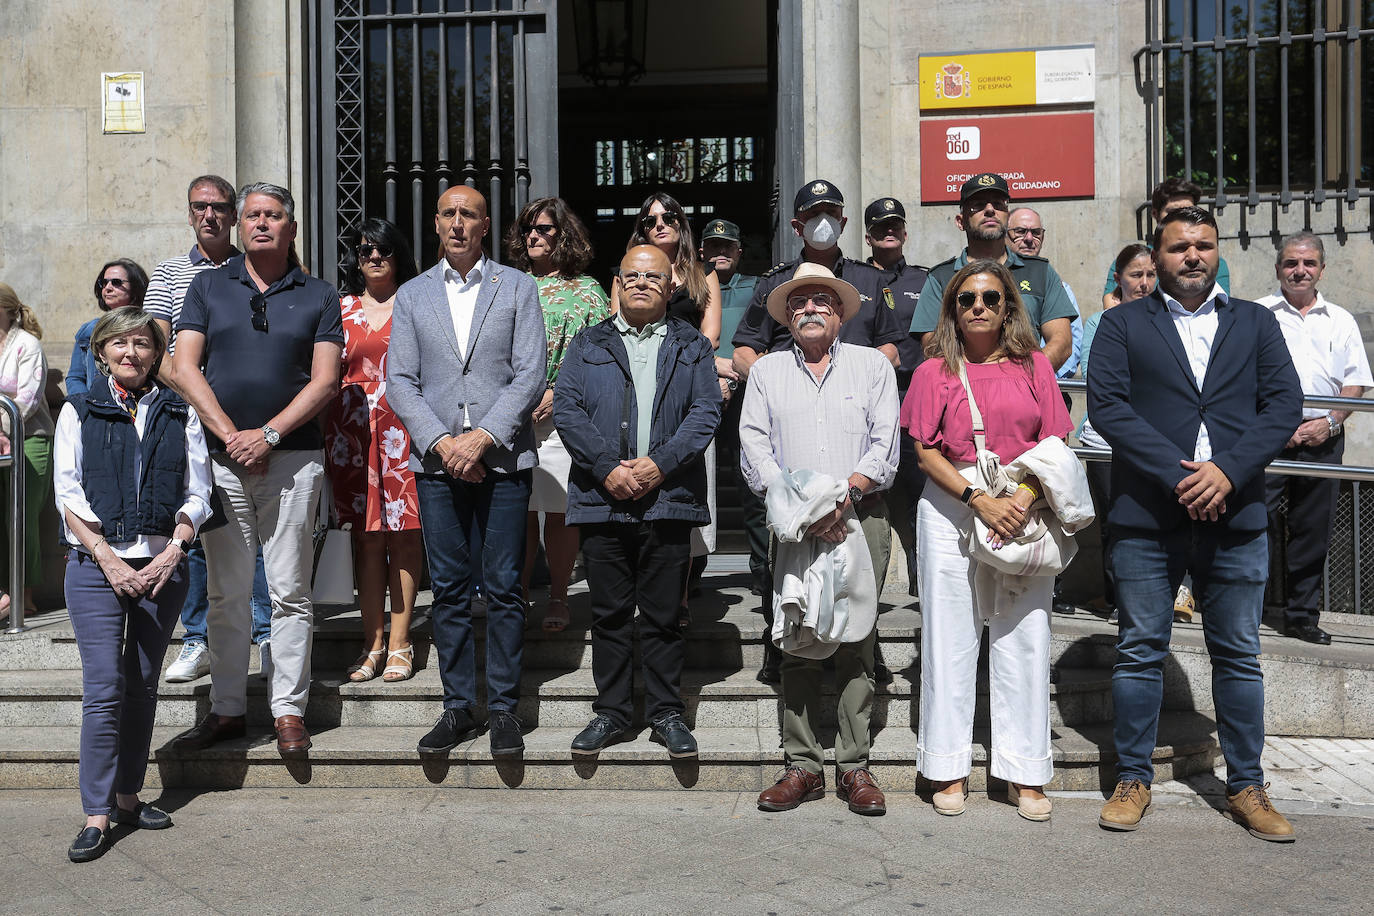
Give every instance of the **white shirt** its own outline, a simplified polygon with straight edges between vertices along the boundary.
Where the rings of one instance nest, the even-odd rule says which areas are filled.
[[[72,546],[84,552],[85,548],[66,526],[65,510],[70,510],[75,516],[98,526],[102,523],[87,501],[83,485],[83,445],[76,410],[70,403],[63,405],[57,423],[53,457],[55,496],[63,537]],[[196,411],[188,405],[186,428],[187,465],[185,475],[185,500],[177,515],[184,515],[196,532],[210,516],[211,475],[205,437]],[[169,538],[161,536],[139,536],[128,542],[108,542],[115,554],[124,559],[155,557],[166,548]],[[160,389],[155,385],[141,398],[134,422],[136,434],[141,441],[149,412],[145,408]],[[135,451],[134,486],[141,480],[142,451]]]
[[[449,306],[456,341],[461,355],[467,358],[472,322],[481,285],[484,278],[488,260],[483,253],[465,277],[449,265],[444,268],[444,286]],[[464,429],[471,428],[471,421],[467,406],[464,404]]]
[[[875,349],[835,341],[830,351],[830,363],[819,381],[805,363],[798,346],[762,356],[751,369],[740,418],[741,467],[749,487],[762,494],[780,477],[783,469],[815,471],[843,481],[856,472],[874,481],[873,491],[889,488],[896,473],[899,457],[898,432],[899,411],[894,370],[890,362]]]
[[[1214,283],[1213,289],[1205,302],[1195,310],[1191,312],[1175,299],[1161,289],[1160,293],[1168,309],[1175,328],[1179,334],[1199,391],[1204,387],[1205,378],[1219,323],[1217,307],[1228,303],[1229,298],[1220,285]],[[1199,428],[1193,458],[1197,462],[1209,461],[1212,456],[1210,437],[1204,421]]]
[[[1360,331],[1353,316],[1345,309],[1328,301],[1318,292],[1314,303],[1305,316],[1285,299],[1281,291],[1260,299],[1258,303],[1269,309],[1278,321],[1305,395],[1328,397],[1338,396],[1343,386],[1374,387],[1374,382]],[[1304,407],[1303,419],[1324,418],[1329,412],[1320,408]]]

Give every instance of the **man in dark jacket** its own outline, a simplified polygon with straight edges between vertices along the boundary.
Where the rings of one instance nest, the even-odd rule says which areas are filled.
[[[698,747],[683,717],[680,683],[686,648],[678,622],[678,608],[690,565],[690,528],[708,523],[706,468],[701,458],[720,421],[721,399],[711,343],[686,322],[666,315],[666,304],[673,291],[672,267],[666,256],[652,245],[632,248],[621,261],[618,313],[583,331],[569,344],[554,397],[554,423],[572,460],[566,523],[579,526],[592,608],[593,671],[598,693],[592,721],[572,742],[572,753],[592,755],[617,739],[631,726],[633,629],[636,606],[641,611],[640,641],[646,695],[645,710],[655,736],[674,757],[695,756]]]

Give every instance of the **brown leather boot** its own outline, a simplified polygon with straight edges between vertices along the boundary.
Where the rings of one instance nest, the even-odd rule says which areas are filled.
[[[858,767],[850,770],[837,773],[837,797],[842,801],[846,801],[850,810],[857,814],[868,816],[884,815],[886,811],[884,796],[871,773],[866,767]]]
[[[1252,836],[1271,842],[1294,842],[1295,832],[1290,822],[1274,809],[1267,793],[1268,783],[1263,786],[1248,786],[1236,795],[1228,795],[1228,817],[1245,827]]]
[[[1111,797],[1100,811],[1099,825],[1106,829],[1118,831],[1132,831],[1136,829],[1151,803],[1151,791],[1141,780],[1127,779],[1118,783]]]
[[[788,765],[775,785],[761,793],[758,799],[758,808],[767,811],[784,811],[793,809],[806,802],[822,798],[825,793],[825,782],[823,774],[812,774],[798,766]]]
[[[311,747],[311,740],[302,718],[296,714],[276,717],[274,724],[278,742],[278,749],[280,754],[285,756],[302,754]]]

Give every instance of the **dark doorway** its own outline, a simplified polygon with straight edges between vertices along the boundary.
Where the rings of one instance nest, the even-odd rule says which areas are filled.
[[[641,202],[651,193],[664,190],[682,202],[698,239],[703,225],[711,218],[726,218],[741,226],[745,245],[744,273],[758,273],[770,266],[774,99],[770,76],[775,70],[769,35],[774,28],[776,5],[772,0],[704,0],[691,4],[646,3],[645,75],[628,86],[595,87],[577,73],[578,50],[575,34],[576,0],[561,0],[559,7],[559,191],[588,225],[597,255],[590,272],[609,286],[610,272],[623,252]]]

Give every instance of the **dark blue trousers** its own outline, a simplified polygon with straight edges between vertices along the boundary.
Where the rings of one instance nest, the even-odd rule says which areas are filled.
[[[155,599],[121,597],[114,592],[94,559],[79,550],[72,550],[66,567],[65,598],[82,663],[83,703],[79,774],[83,808],[87,815],[113,815],[116,805],[116,793],[135,794],[143,787],[155,714],[159,674],[169,640],[184,602],[187,589],[186,566],[183,562]],[[135,569],[148,564],[147,559],[129,562]]]
[[[416,474],[417,492],[433,595],[432,618],[433,636],[444,693],[444,708],[467,709],[475,706],[477,693],[475,643],[470,609],[472,585],[478,571],[487,603],[486,632],[487,709],[514,713],[519,696],[525,618],[520,586],[525,550],[526,514],[530,497],[531,473],[527,470],[506,476],[489,472],[482,483],[468,483],[446,475]]]

